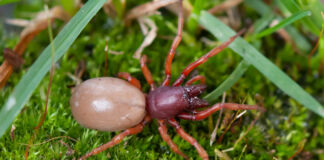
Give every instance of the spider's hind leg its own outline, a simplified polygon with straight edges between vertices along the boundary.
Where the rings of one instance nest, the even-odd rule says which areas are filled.
[[[143,55],[140,60],[141,68],[145,78],[149,85],[150,85],[151,91],[153,91],[156,87],[153,80],[151,73],[146,64],[147,58],[147,56],[145,55]]]
[[[119,72],[118,75],[119,78],[122,78],[126,80],[134,86],[141,90],[141,85],[139,81],[140,80],[138,80],[130,75],[129,73],[125,72]]]
[[[182,156],[183,158],[188,159],[189,159],[189,157],[183,153],[181,151],[178,147],[172,140],[168,134],[167,132],[167,128],[165,122],[165,120],[158,120],[159,128],[158,127],[161,136],[163,140],[167,143],[174,152]]]
[[[86,159],[87,158],[93,155],[95,155],[103,151],[116,145],[120,143],[123,139],[124,138],[129,135],[133,135],[141,132],[146,124],[151,121],[151,117],[148,115],[147,114],[143,121],[139,124],[132,128],[127,129],[121,133],[117,135],[110,141],[105,144],[102,145],[94,149],[90,152],[80,158],[80,160]]]

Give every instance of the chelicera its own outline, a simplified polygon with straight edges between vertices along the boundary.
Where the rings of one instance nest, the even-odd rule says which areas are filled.
[[[74,118],[81,124],[86,127],[103,131],[112,131],[125,130],[117,135],[110,141],[102,145],[80,158],[84,159],[103,151],[121,142],[125,136],[136,134],[142,131],[145,125],[153,119],[157,120],[159,127],[158,129],[162,138],[170,147],[174,152],[187,159],[189,157],[183,154],[167,133],[167,124],[175,128],[178,134],[184,139],[194,146],[202,159],[207,160],[209,156],[202,146],[200,146],[196,140],[184,131],[175,118],[190,120],[200,120],[204,119],[213,113],[223,108],[234,110],[248,110],[259,109],[259,107],[254,105],[247,105],[231,103],[221,103],[215,104],[206,109],[198,110],[197,109],[209,106],[208,102],[203,100],[198,97],[206,88],[204,84],[205,79],[202,75],[198,75],[187,81],[184,86],[180,86],[191,71],[198,66],[202,64],[225,48],[239,36],[244,32],[240,32],[221,45],[215,48],[185,68],[179,77],[171,86],[169,86],[171,77],[171,64],[177,47],[181,41],[183,24],[182,0],[179,0],[180,7],[179,11],[177,35],[173,41],[165,63],[165,73],[166,77],[161,86],[157,87],[153,81],[151,74],[146,65],[146,56],[143,56],[140,61],[142,71],[146,80],[150,86],[150,92],[146,95],[140,91],[141,86],[138,80],[127,73],[119,73],[117,78],[108,77],[91,79],[84,82],[77,87],[73,93],[70,102]],[[201,85],[192,85],[195,81],[200,81]],[[127,82],[121,79],[125,79],[129,82]]]

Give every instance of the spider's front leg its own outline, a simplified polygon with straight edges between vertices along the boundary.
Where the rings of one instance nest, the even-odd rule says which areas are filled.
[[[178,25],[177,34],[174,40],[173,41],[172,45],[168,54],[165,64],[165,74],[166,76],[164,82],[163,81],[162,86],[168,86],[171,78],[171,66],[172,62],[175,52],[175,50],[178,46],[181,41],[182,37],[183,23],[183,13],[182,0],[179,0],[179,10],[178,21]]]
[[[256,105],[248,105],[232,103],[216,103],[218,104],[214,104],[213,106],[202,111],[198,111],[194,113],[186,113],[186,112],[178,114],[177,117],[181,119],[192,120],[202,120],[206,118],[215,112],[223,108],[233,110],[259,110],[263,111],[264,110],[263,108]]]
[[[229,45],[239,36],[245,32],[245,29],[243,29],[240,31],[235,35],[230,38],[230,39],[223,43],[219,46],[213,49],[209,52],[201,57],[197,60],[189,65],[184,69],[179,77],[173,84],[173,86],[179,86],[189,74],[191,71],[200,65],[204,63],[211,57],[217,54],[227,47]]]
[[[199,81],[200,81],[200,84],[205,84],[205,77],[201,75],[197,75],[191,78],[191,79],[186,82],[185,86],[189,86],[193,84],[194,82]]]

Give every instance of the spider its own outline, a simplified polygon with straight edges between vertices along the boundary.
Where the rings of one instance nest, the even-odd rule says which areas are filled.
[[[213,113],[223,108],[234,110],[249,110],[260,109],[255,105],[247,105],[231,103],[217,103],[206,109],[197,111],[196,109],[209,106],[208,102],[197,97],[206,89],[204,76],[199,75],[195,76],[186,82],[184,86],[180,86],[191,71],[200,65],[204,63],[211,57],[217,54],[225,48],[244,32],[243,30],[224,43],[209,52],[186,67],[176,81],[170,87],[171,71],[171,64],[177,47],[181,41],[183,24],[182,0],[179,0],[180,9],[179,10],[177,35],[173,41],[172,45],[165,62],[165,79],[161,86],[157,87],[153,81],[151,74],[146,65],[147,58],[144,54],[140,60],[141,68],[145,78],[150,86],[150,92],[146,95],[140,91],[141,86],[138,80],[127,73],[123,72],[118,74],[119,78],[108,77],[91,79],[84,82],[75,89],[70,101],[74,118],[82,125],[89,128],[105,131],[112,131],[125,130],[117,135],[110,141],[98,147],[79,159],[85,159],[91,156],[99,153],[121,142],[125,136],[137,134],[142,131],[145,125],[154,119],[158,121],[159,131],[162,138],[170,147],[174,152],[186,159],[190,158],[180,151],[180,150],[167,133],[167,124],[175,128],[177,133],[184,139],[194,146],[202,159],[207,160],[209,156],[204,149],[196,140],[183,130],[175,118],[190,120],[200,120],[204,119]],[[201,81],[199,85],[191,85],[197,81]],[[118,78],[128,79],[127,82]]]

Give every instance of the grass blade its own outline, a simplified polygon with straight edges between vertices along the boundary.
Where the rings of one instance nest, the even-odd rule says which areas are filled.
[[[0,5],[3,5],[16,2],[21,1],[19,0],[0,0]]]
[[[317,114],[324,117],[324,110],[320,103],[318,102],[309,94],[297,84],[282,71],[275,65],[252,46],[241,38],[237,38],[229,47],[241,56],[248,62],[250,63],[279,88],[292,98]],[[201,15],[199,19],[199,23],[221,41],[225,41],[232,36],[236,33],[228,27],[215,17],[204,11]]]
[[[278,0],[274,1],[279,5],[277,6],[283,6],[288,9],[291,14],[292,14],[296,13],[304,10],[299,7],[299,5],[293,0],[286,0],[280,1],[282,0]],[[320,31],[319,27],[312,21],[310,17],[306,17],[308,18],[302,20],[301,22],[307,27],[309,31],[317,35],[319,35]]]
[[[285,27],[286,30],[295,42],[298,49],[304,52],[309,52],[312,48],[311,44],[299,33],[299,31],[292,26],[288,25],[289,26]],[[273,11],[272,10],[271,8],[266,5],[263,1],[248,0],[244,0],[244,2],[247,6],[251,7],[263,16],[265,16],[271,14],[275,14],[277,15],[276,18],[276,19],[281,20],[282,18]]]
[[[247,69],[248,69],[250,65],[247,61],[243,60],[240,63],[226,80],[219,85],[216,89],[204,97],[205,100],[211,103],[213,102],[227,90],[233,86],[243,75]]]
[[[253,34],[255,34],[259,33],[263,30],[268,26],[269,26],[275,17],[275,14],[271,13],[270,13],[266,15],[264,15],[253,24],[254,30],[253,29]]]
[[[22,78],[12,93],[7,100],[5,104],[1,109],[0,114],[0,137],[1,137],[21,110],[32,94],[40,82],[49,70],[51,66],[51,46],[49,45],[42,53],[28,71]],[[107,0],[96,0],[98,1],[91,0],[86,3],[79,11],[69,22],[57,36],[53,42],[55,47],[55,56],[54,60],[55,62],[64,54],[74,41],[83,29],[102,6]]]
[[[309,11],[301,11],[303,12],[299,12],[281,21],[276,25],[265,30],[254,36],[257,38],[260,38],[264,36],[268,35],[294,22],[300,20],[300,19],[311,15],[311,12]]]

